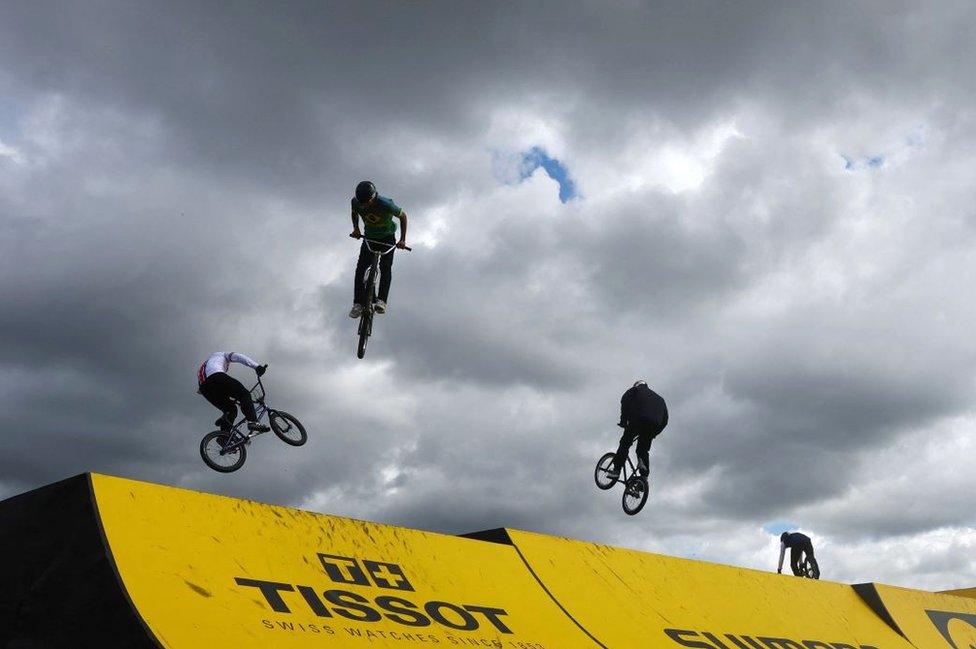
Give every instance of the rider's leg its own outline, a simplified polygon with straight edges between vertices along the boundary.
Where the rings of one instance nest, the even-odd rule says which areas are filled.
[[[372,260],[372,255],[369,251],[364,241],[361,246],[355,273],[354,292],[354,303],[364,305],[366,298],[363,284],[366,272],[370,265]]]
[[[799,546],[790,547],[790,556],[791,568],[794,576],[801,576],[802,572],[800,564],[802,550]]]
[[[812,543],[807,543],[804,549],[807,558],[811,565],[812,575],[814,579],[819,579],[820,575],[819,566],[814,554]]]
[[[253,402],[249,391],[238,380],[223,372],[218,372],[208,377],[208,381],[212,380],[220,391],[236,401],[240,406],[243,413],[248,422],[257,422],[257,417]]]
[[[624,431],[619,444],[618,449],[614,458],[613,469],[619,473],[626,461],[627,455],[636,435],[636,431],[632,426],[628,426]]]
[[[638,437],[636,452],[642,475],[647,476],[649,464],[649,451],[654,435],[654,430],[648,427],[641,430]]]
[[[381,274],[378,289],[378,299],[386,303],[388,299],[392,278],[392,267],[395,251],[392,251],[380,257],[380,268]],[[396,242],[395,236],[391,235],[389,237],[385,237],[379,240],[394,246]]]
[[[200,387],[200,393],[206,400],[223,413],[222,416],[214,423],[222,430],[230,430],[237,415],[237,407],[230,395],[224,388],[219,378],[213,378],[218,376],[219,373],[210,376]]]

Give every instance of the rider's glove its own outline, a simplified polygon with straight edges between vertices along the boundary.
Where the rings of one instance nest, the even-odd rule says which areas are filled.
[[[621,428],[626,428],[625,422],[621,421],[619,422],[618,422],[617,426]]]
[[[261,365],[254,369],[258,377],[260,377],[264,375],[267,370],[268,366],[266,363],[265,365]]]

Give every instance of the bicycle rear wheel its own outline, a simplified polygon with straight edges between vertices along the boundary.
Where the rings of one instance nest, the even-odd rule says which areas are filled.
[[[272,429],[277,436],[284,442],[293,446],[300,446],[305,444],[307,440],[307,433],[303,425],[291,414],[281,411],[269,411],[269,422]]]
[[[594,473],[594,479],[597,487],[602,490],[607,490],[613,487],[616,483],[618,479],[612,478],[608,475],[613,463],[615,453],[609,452],[601,457],[596,466]]]
[[[649,489],[648,481],[643,476],[637,475],[633,475],[627,481],[622,499],[622,506],[624,511],[629,515],[634,515],[641,511],[647,500]]]
[[[227,446],[230,440],[230,433],[218,430],[204,436],[200,444],[200,453],[203,460],[213,470],[224,473],[228,473],[238,470],[244,463],[246,459],[246,447],[242,444],[237,446],[232,450],[221,454],[222,450]]]

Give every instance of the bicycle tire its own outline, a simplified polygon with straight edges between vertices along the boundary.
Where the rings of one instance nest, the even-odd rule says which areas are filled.
[[[294,446],[301,446],[305,444],[307,440],[307,433],[304,427],[299,420],[292,415],[283,411],[272,410],[268,412],[270,426],[277,437],[287,444]],[[283,420],[287,427],[283,427],[280,420]],[[289,435],[293,431],[297,431],[297,436],[293,434]]]
[[[618,480],[608,478],[607,475],[614,459],[615,453],[609,452],[602,456],[596,465],[594,472],[594,480],[598,488],[602,490],[609,490],[616,484]]]
[[[200,445],[200,455],[207,466],[216,471],[223,473],[231,473],[241,468],[246,460],[246,448],[243,444],[239,446],[231,453],[220,455],[220,451],[226,444],[230,437],[229,433],[218,430],[209,433],[202,438]],[[220,463],[221,458],[234,458],[229,462]],[[212,457],[208,448],[215,452]]]
[[[622,497],[622,506],[625,513],[632,516],[640,512],[644,506],[647,500],[649,489],[649,485],[647,481],[643,476],[637,475],[632,475],[626,483],[624,493]]]
[[[804,556],[804,557],[800,564],[801,574],[802,577],[812,579],[819,579],[819,575],[815,573],[812,562],[808,557]]]
[[[371,314],[364,313],[361,319],[359,333],[359,340],[357,350],[357,356],[360,360],[364,357],[369,336],[369,332],[371,323],[367,320],[371,320]]]
[[[375,265],[368,268],[364,279],[364,294],[366,297],[366,305],[363,306],[363,314],[361,317],[359,331],[359,341],[357,349],[357,358],[362,359],[365,355],[368,339],[371,334],[371,330],[373,314],[373,304],[375,300]]]

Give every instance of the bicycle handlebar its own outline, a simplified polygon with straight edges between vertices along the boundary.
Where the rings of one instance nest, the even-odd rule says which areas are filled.
[[[365,237],[361,237],[363,241],[367,243],[367,249],[371,252],[383,255],[387,254],[398,247],[396,244],[391,244],[388,242],[371,239]],[[388,246],[387,251],[381,252],[371,249],[370,243],[380,244],[380,245]],[[404,246],[402,249],[409,251],[413,250],[409,246]]]

